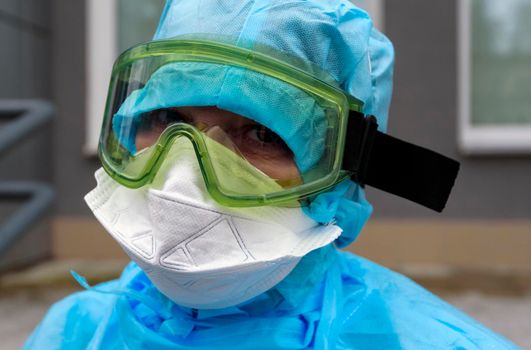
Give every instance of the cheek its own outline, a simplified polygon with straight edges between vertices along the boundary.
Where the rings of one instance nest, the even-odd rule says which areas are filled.
[[[282,187],[287,188],[293,187],[302,184],[302,179],[299,171],[293,159],[278,159],[274,161],[266,161],[268,162],[254,160],[248,158],[248,160],[251,164],[270,177],[276,180]]]

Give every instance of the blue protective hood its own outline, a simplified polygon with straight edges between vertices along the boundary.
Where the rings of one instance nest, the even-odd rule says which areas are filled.
[[[168,0],[153,39],[167,39],[178,36],[195,36],[210,38],[219,37],[235,45],[264,53],[285,61],[292,57],[309,64],[298,67],[308,71],[308,67],[314,66],[328,73],[340,88],[364,102],[364,113],[377,116],[380,130],[385,131],[392,90],[392,71],[394,60],[394,52],[391,42],[374,28],[372,21],[367,13],[346,0],[269,0],[265,1],[217,0]],[[322,223],[334,221],[343,229],[343,233],[336,243],[340,246],[348,245],[355,239],[372,212],[372,206],[364,199],[364,191],[351,181],[345,181],[332,190],[318,196],[306,212],[312,219]],[[298,145],[308,145],[316,141],[305,135],[301,135]],[[293,149],[297,156],[309,151],[304,149]],[[271,106],[270,101],[263,99],[264,108]],[[258,96],[262,95],[259,90],[253,92]]]
[[[134,138],[136,133],[133,129],[143,113],[163,108],[187,106],[214,106],[250,118],[272,130],[283,139],[295,155],[295,161],[303,174],[321,158],[324,148],[326,128],[325,123],[325,111],[306,93],[288,84],[274,78],[241,68],[201,62],[176,62],[164,66],[155,71],[144,87],[131,93],[123,103],[113,119],[113,129],[119,140],[132,154],[136,153]],[[133,119],[129,122],[124,123],[124,119]]]
[[[265,1],[217,0],[168,0],[153,40],[166,39],[178,36],[196,36],[210,38],[221,38],[235,45],[275,56],[282,61],[292,56],[301,61],[306,62],[328,73],[345,92],[365,102],[365,114],[372,114],[377,117],[380,130],[386,131],[388,111],[391,98],[394,52],[391,42],[375,28],[368,14],[347,0],[269,0]],[[308,70],[307,64],[300,69]]]

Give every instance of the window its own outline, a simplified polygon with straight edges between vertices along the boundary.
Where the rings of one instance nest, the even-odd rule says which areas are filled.
[[[531,39],[531,0],[460,0],[459,5],[459,145],[466,154],[518,153],[531,153]]]
[[[85,153],[91,155],[96,154],[105,101],[113,62],[119,53],[136,44],[150,40],[154,33],[164,5],[165,0],[87,0],[87,53],[87,111]]]
[[[96,154],[105,101],[113,62],[118,54],[134,44],[150,40],[155,31],[160,16],[166,0],[86,0],[87,20],[87,65],[86,69],[87,85],[86,137],[84,151],[88,155]],[[354,0],[353,2],[371,13],[377,26],[381,28],[383,21],[382,0]]]

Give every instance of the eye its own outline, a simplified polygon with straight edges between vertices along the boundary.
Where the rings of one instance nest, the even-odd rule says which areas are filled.
[[[249,156],[251,154],[270,157],[282,157],[292,155],[290,148],[287,145],[281,137],[271,130],[264,126],[257,124],[250,126],[245,133],[244,139],[239,143],[240,151]]]
[[[260,125],[256,125],[251,128],[251,129],[249,133],[251,138],[262,143],[272,144],[273,143],[283,143],[283,140],[275,133],[269,129],[264,126]]]

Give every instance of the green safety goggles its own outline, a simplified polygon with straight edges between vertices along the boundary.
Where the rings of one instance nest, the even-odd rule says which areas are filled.
[[[99,155],[106,172],[120,184],[130,188],[138,188],[152,182],[162,164],[177,153],[194,151],[208,192],[219,203],[227,206],[242,207],[269,205],[303,205],[314,196],[349,178],[362,185],[368,184],[409,199],[436,210],[443,209],[457,173],[458,163],[431,151],[401,141],[377,131],[376,118],[363,116],[363,103],[340,89],[321,72],[304,70],[264,54],[213,41],[174,39],[147,43],[132,48],[121,55],[114,64],[99,146]]]

